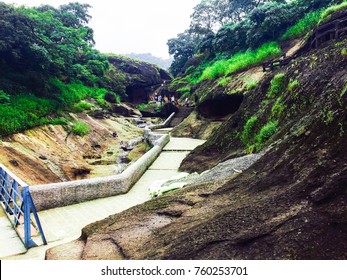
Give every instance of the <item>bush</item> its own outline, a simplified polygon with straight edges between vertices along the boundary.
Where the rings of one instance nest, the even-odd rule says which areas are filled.
[[[54,119],[50,121],[50,124],[55,125],[68,125],[68,124],[67,120],[63,119]]]
[[[278,124],[278,121],[274,121],[276,122],[270,122],[265,125],[260,131],[256,138],[257,143],[260,145],[264,143],[268,140],[276,133]]]
[[[252,144],[254,137],[255,133],[255,129],[257,125],[258,121],[258,120],[257,116],[253,116],[247,121],[243,129],[243,131],[240,138],[243,143],[248,146],[251,144]]]
[[[75,122],[74,122],[72,130],[73,134],[77,135],[82,137],[86,135],[90,132],[90,129],[88,125],[82,121],[77,121]]]
[[[304,18],[303,18],[298,21],[295,25],[291,27],[282,35],[281,39],[284,40],[293,39],[304,35],[310,31],[317,25],[321,18],[322,12],[324,11],[320,10],[319,10],[308,13]]]
[[[273,98],[279,95],[287,89],[287,86],[288,82],[286,77],[284,73],[279,73],[281,74],[278,74],[273,78],[271,82],[269,91],[267,95],[268,98]]]

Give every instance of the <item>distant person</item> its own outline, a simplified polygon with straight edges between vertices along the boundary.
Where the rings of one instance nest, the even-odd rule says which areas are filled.
[[[159,95],[158,100],[162,106],[163,99],[161,95],[160,97]]]
[[[186,98],[185,99],[184,105],[187,107],[188,107],[188,97]]]
[[[174,103],[175,103],[175,97],[173,95],[171,98],[171,102]]]
[[[164,99],[165,103],[168,103],[169,101],[168,97],[166,96],[164,96]]]

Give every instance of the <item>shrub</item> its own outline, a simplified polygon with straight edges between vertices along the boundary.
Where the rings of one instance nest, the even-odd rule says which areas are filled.
[[[267,95],[268,98],[273,98],[277,96],[286,90],[288,82],[286,77],[284,73],[279,73],[281,74],[277,74],[272,80],[270,86],[270,88]]]
[[[323,11],[322,10],[319,10],[308,13],[293,26],[288,29],[282,36],[281,39],[284,40],[293,39],[304,35],[313,29],[318,23],[321,17]]]
[[[82,137],[88,134],[90,130],[89,126],[85,123],[82,121],[77,121],[75,122],[74,122],[72,130],[73,134],[77,135]]]
[[[258,120],[257,116],[253,116],[247,121],[243,129],[243,131],[240,138],[243,143],[248,146],[249,145],[253,142],[253,140],[255,133],[255,129],[258,122]]]
[[[276,132],[277,131],[278,121],[274,121],[276,122],[270,122],[265,125],[260,131],[256,138],[257,143],[261,145],[271,138]]]
[[[280,96],[276,101],[274,105],[271,110],[273,118],[274,117],[280,117],[283,112],[285,108],[284,104],[282,103],[282,99]]]

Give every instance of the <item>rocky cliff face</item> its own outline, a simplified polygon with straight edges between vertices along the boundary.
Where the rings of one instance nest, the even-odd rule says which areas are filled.
[[[110,63],[117,69],[117,73],[121,73],[121,74],[125,80],[126,88],[126,93],[128,97],[128,101],[136,104],[147,103],[149,95],[165,81],[170,81],[172,78],[170,74],[166,71],[152,64],[147,63],[142,61],[132,59],[120,56],[110,56],[109,59]]]
[[[261,150],[265,151],[265,155],[251,167],[240,174],[214,181],[208,181],[190,185],[184,189],[156,199],[86,227],[78,241],[48,250],[46,259],[264,259],[347,259],[347,90],[347,61],[346,50],[347,40],[338,42],[330,42],[321,48],[302,55],[283,68],[267,74],[257,87],[246,94],[238,111],[232,115],[215,131],[204,145],[191,153],[181,166],[181,170],[201,172],[228,159]]]

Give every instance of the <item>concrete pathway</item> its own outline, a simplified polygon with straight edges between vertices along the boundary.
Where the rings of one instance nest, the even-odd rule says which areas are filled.
[[[148,192],[149,187],[157,181],[168,180],[178,175],[178,167],[189,151],[204,143],[204,140],[199,140],[187,138],[171,138],[170,141],[157,159],[127,194],[108,198],[100,199],[60,208],[39,212],[39,217],[49,245],[30,249],[27,253],[21,255],[11,256],[10,255],[23,253],[23,251],[13,252],[9,252],[6,259],[44,259],[45,252],[48,248],[77,239],[81,234],[81,229],[87,225],[96,221],[101,220],[113,214],[121,212],[134,206],[145,202],[151,199]]]

